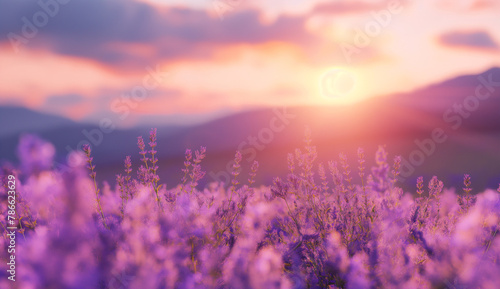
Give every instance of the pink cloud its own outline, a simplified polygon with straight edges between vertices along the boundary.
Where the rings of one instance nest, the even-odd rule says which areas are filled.
[[[379,1],[375,3],[371,2],[355,1],[330,1],[328,2],[320,3],[313,9],[312,14],[332,14],[336,15],[347,14],[356,14],[364,12],[368,12],[383,8],[384,8],[388,5],[383,1]]]

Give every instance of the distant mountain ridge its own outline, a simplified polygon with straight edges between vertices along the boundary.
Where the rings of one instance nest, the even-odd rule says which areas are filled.
[[[56,128],[77,125],[77,123],[66,118],[37,112],[27,108],[16,106],[0,106],[0,137],[27,131],[41,131]]]
[[[461,119],[460,126],[455,129],[456,121],[448,121],[443,115],[451,109],[450,118],[458,115],[452,110],[455,104],[464,105],[464,100],[476,93],[476,88],[481,84],[480,77],[500,82],[500,68],[495,67],[477,75],[460,76],[410,92],[371,98],[364,102],[352,106],[267,108],[244,112],[228,116],[192,127],[158,127],[158,153],[163,166],[168,172],[167,182],[177,182],[180,178],[180,170],[185,149],[207,146],[207,156],[205,168],[214,175],[222,171],[227,171],[226,167],[237,149],[244,150],[244,160],[255,159],[261,162],[261,174],[286,173],[286,154],[303,145],[303,132],[307,125],[313,133],[313,140],[321,155],[334,159],[341,150],[355,160],[357,147],[364,147],[370,160],[378,145],[386,144],[389,153],[402,155],[407,160],[412,152],[419,149],[414,140],[426,140],[435,128],[442,128],[449,139],[443,144],[437,145],[434,154],[426,158],[422,166],[415,166],[415,173],[407,180],[410,185],[418,174],[449,174],[452,182],[461,182],[450,175],[480,171],[482,175],[475,178],[479,186],[491,186],[500,180],[500,87],[494,87],[487,100],[477,100],[477,108]],[[12,122],[20,122],[7,129],[0,130],[0,160],[15,161],[15,150],[21,131],[35,133],[54,143],[62,162],[69,149],[75,148],[79,142],[86,139],[81,130],[92,131],[96,126],[81,124],[63,118],[44,115],[21,108],[0,107],[0,120],[3,125]],[[94,151],[96,163],[104,171],[108,171],[106,178],[113,178],[114,174],[121,172],[123,158],[128,154],[137,160],[137,136],[142,135],[147,138],[149,127],[142,127],[116,131],[105,135]],[[285,125],[281,119],[283,114],[294,115]],[[278,131],[272,131],[271,126],[283,128]],[[114,170],[104,170],[105,166]]]

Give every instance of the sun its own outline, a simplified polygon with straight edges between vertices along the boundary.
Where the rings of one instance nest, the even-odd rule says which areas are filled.
[[[361,89],[360,85],[361,83],[360,75],[351,69],[342,67],[332,67],[323,72],[319,75],[318,86],[319,98],[321,103],[345,105],[348,105],[356,103],[362,100],[361,93]]]

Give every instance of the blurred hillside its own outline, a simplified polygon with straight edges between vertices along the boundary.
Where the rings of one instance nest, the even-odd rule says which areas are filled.
[[[487,187],[496,188],[500,182],[500,68],[493,68],[478,75],[465,75],[410,92],[373,98],[357,105],[341,107],[334,106],[273,108],[248,111],[219,119],[197,126],[184,127],[174,126],[158,128],[158,149],[160,160],[160,178],[169,185],[177,184],[180,180],[185,148],[197,149],[201,146],[207,146],[207,157],[202,166],[208,172],[205,181],[224,180],[236,149],[242,150],[244,173],[254,159],[260,162],[259,182],[269,184],[272,176],[287,175],[286,155],[303,146],[305,126],[311,129],[313,142],[321,159],[336,159],[340,152],[346,153],[351,161],[351,170],[356,173],[357,147],[364,147],[369,166],[379,145],[385,145],[390,158],[400,154],[403,158],[403,187],[413,190],[416,178],[421,175],[428,179],[435,175],[444,181],[445,186],[460,188],[464,172],[471,174],[474,190],[481,190]],[[17,107],[0,107],[0,160],[16,163],[16,147],[20,136],[25,133],[33,133],[53,143],[57,151],[57,163],[64,163],[69,151],[76,148],[79,143],[90,142],[93,146],[93,152],[99,179],[113,181],[114,175],[122,172],[122,162],[126,155],[131,155],[134,165],[139,163],[137,136],[141,135],[147,138],[151,127],[145,127],[107,132],[95,125],[78,123],[59,117],[47,115]]]

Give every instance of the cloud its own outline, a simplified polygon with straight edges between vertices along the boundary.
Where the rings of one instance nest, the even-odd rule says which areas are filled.
[[[437,3],[438,7],[448,10],[469,11],[475,11],[492,9],[497,7],[499,5],[493,0],[471,0],[467,1],[447,0],[442,0]]]
[[[462,31],[453,31],[441,35],[439,39],[441,43],[447,46],[453,46],[473,48],[492,49],[499,49],[499,46],[487,31],[474,31],[470,32]]]
[[[493,0],[474,0],[470,5],[470,9],[473,10],[483,10],[487,9],[496,8],[498,3],[497,3]]]
[[[50,96],[45,100],[44,105],[46,107],[55,107],[59,109],[69,106],[73,106],[81,104],[87,100],[81,95],[77,94],[70,94],[68,95],[62,95]]]
[[[328,2],[321,3],[315,6],[312,12],[314,14],[333,14],[337,15],[346,14],[358,14],[360,13],[374,11],[382,8],[386,8],[387,4],[385,1],[370,2],[358,1],[330,1]]]
[[[35,2],[0,0],[0,41],[9,43],[8,33],[13,33],[27,40],[26,48],[51,50],[56,53],[76,57],[91,59],[110,66],[144,66],[160,58],[164,60],[173,59],[209,59],[224,46],[243,44],[258,44],[278,41],[306,47],[316,39],[304,29],[305,18],[298,16],[282,16],[271,23],[262,23],[258,10],[234,11],[222,21],[216,17],[211,17],[206,11],[175,7],[154,7],[149,4],[128,0],[99,0],[71,1],[67,4],[58,6],[57,13],[49,17],[46,26],[38,27],[36,35],[31,38],[21,32],[27,21],[35,23],[33,16],[44,10]]]

